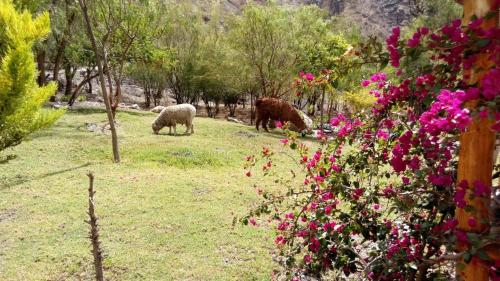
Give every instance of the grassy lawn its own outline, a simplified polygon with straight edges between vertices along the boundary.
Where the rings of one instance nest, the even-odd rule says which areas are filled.
[[[122,164],[112,164],[110,139],[108,135],[88,131],[85,123],[101,123],[106,120],[105,113],[92,111],[67,112],[53,128],[33,135],[31,139],[14,148],[4,151],[0,156],[15,155],[16,159],[0,164],[0,280],[92,280],[93,272],[86,220],[88,180],[86,176],[87,171],[95,172],[96,205],[101,227],[101,237],[105,255],[105,277],[109,280],[267,280],[274,265],[269,254],[272,249],[272,232],[253,227],[232,226],[233,215],[242,215],[257,199],[251,180],[245,177],[242,167],[244,155],[258,153],[265,144],[280,150],[276,134],[257,133],[254,128],[223,121],[200,118],[195,119],[195,134],[191,136],[153,135],[150,124],[156,115],[147,113],[118,112]],[[185,128],[181,126],[177,132],[183,132]]]

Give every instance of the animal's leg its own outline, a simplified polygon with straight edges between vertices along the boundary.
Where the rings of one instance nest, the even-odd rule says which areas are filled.
[[[191,134],[194,134],[194,125],[195,124],[191,123]]]
[[[173,134],[172,133],[172,128],[173,127],[169,126],[169,135]]]
[[[262,127],[267,131],[265,132],[269,132],[267,125],[269,121],[269,117],[265,118],[262,120]]]
[[[185,134],[189,134],[189,133],[191,126],[190,122],[188,121],[186,121],[185,126],[186,124],[186,129]]]
[[[258,132],[259,128],[259,124],[261,121],[260,117],[257,117],[256,124],[256,129]]]

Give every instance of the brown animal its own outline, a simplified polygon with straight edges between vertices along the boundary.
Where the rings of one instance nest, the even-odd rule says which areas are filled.
[[[257,115],[256,122],[256,129],[259,130],[259,126],[262,121],[262,127],[268,132],[267,124],[270,119],[283,122],[291,122],[297,128],[299,132],[304,132],[307,128],[306,124],[300,115],[294,107],[287,102],[279,99],[271,98],[260,98],[255,102]]]

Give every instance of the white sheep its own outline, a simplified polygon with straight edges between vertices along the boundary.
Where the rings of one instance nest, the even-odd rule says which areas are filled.
[[[164,108],[157,117],[152,124],[152,127],[154,134],[158,134],[158,133],[163,127],[168,126],[169,128],[169,134],[171,134],[171,128],[174,127],[174,133],[176,136],[176,124],[178,123],[186,125],[186,134],[189,134],[190,130],[192,135],[194,133],[193,124],[193,120],[196,114],[196,108],[190,104],[180,104],[169,106]]]

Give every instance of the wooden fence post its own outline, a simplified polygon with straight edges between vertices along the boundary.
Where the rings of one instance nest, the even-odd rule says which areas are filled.
[[[495,134],[491,129],[493,122],[487,118],[476,117],[473,122],[464,133],[460,136],[460,145],[458,169],[457,184],[466,179],[469,185],[465,199],[468,205],[474,206],[475,213],[468,213],[463,209],[457,208],[455,215],[458,221],[457,229],[470,233],[483,233],[489,231],[490,225],[490,218],[489,214],[490,198],[477,198],[471,201],[468,197],[473,191],[473,182],[478,180],[487,185],[492,186],[492,174],[494,162],[493,155],[495,147]],[[458,2],[464,6],[464,24],[468,23],[474,15],[477,17],[482,17],[491,12],[496,12],[497,16],[494,16],[483,22],[482,27],[485,28],[498,26],[498,11],[493,9],[496,0],[463,0]],[[473,281],[485,281],[489,280],[488,266],[482,265],[478,258],[474,257],[469,263],[465,263],[463,259],[457,262],[456,274],[458,280]],[[486,55],[481,55],[470,72],[470,77],[466,82],[471,85],[481,80],[487,70],[493,66]],[[457,251],[463,251],[467,249],[465,245],[457,243]],[[478,223],[474,226],[470,226],[468,222],[472,217]],[[466,105],[470,108],[475,108],[477,103],[473,101]]]

